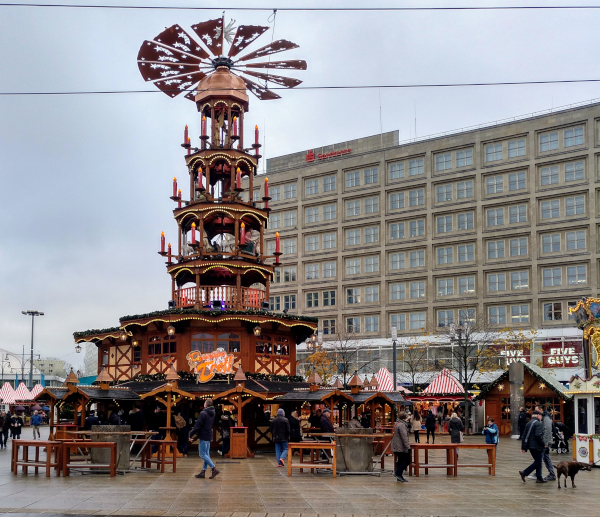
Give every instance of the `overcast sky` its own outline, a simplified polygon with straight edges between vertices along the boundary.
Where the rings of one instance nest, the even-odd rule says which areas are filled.
[[[36,320],[35,351],[80,364],[84,357],[74,354],[73,331],[116,326],[120,316],[167,308],[171,283],[158,252],[160,231],[164,230],[169,241],[176,242],[176,226],[172,218],[171,181],[186,175],[181,144],[184,125],[189,124],[192,142],[198,142],[199,120],[194,104],[182,98],[172,99],[161,93],[120,95],[0,96],[0,347],[19,352],[30,341],[30,320],[20,313],[30,308],[47,314]],[[563,11],[391,12],[278,12],[274,39],[290,39],[301,48],[277,55],[281,59],[305,59],[308,71],[281,74],[299,77],[308,86],[477,82],[600,78],[597,65],[599,10]],[[141,43],[176,23],[188,28],[195,23],[219,17],[221,11],[174,11],[0,7],[0,92],[126,90],[150,89],[138,72],[136,57]],[[431,134],[600,97],[600,84],[381,90],[383,131],[400,130],[400,141],[414,135],[415,105],[418,136]],[[266,136],[266,156],[271,157],[379,133],[379,90],[281,91],[282,100],[261,102],[251,95],[247,125],[258,125]],[[226,20],[244,24],[268,25],[269,12],[226,12]],[[295,2],[269,2],[270,6],[324,6],[322,0]],[[429,5],[485,5],[485,1],[457,1]],[[253,50],[271,41],[270,30],[248,49]],[[170,2],[128,0],[129,5],[166,5]],[[364,1],[331,2],[331,6],[366,6]],[[266,5],[258,2],[232,0],[228,6]],[[173,0],[172,5],[199,5],[185,0]],[[403,4],[380,0],[376,6]],[[224,2],[203,2],[207,6],[220,6]]]

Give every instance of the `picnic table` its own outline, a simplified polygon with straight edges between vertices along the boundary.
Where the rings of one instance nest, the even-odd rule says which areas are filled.
[[[312,474],[317,469],[330,469],[334,478],[336,477],[336,467],[337,455],[335,442],[327,441],[305,441],[303,442],[289,442],[288,447],[288,476],[292,476],[292,468],[299,468],[302,473],[305,468],[310,468]],[[332,451],[331,463],[321,462],[318,457],[321,451],[326,449]],[[294,449],[298,449],[300,453],[300,459],[299,463],[293,463],[293,455]],[[304,461],[304,450],[310,450],[310,463]]]
[[[46,477],[50,477],[51,470],[53,467],[59,476],[61,465],[61,442],[55,441],[46,441],[36,440],[30,441],[18,439],[19,440],[12,440],[12,444],[11,471],[16,475],[18,472],[18,467],[21,466],[24,473],[28,473],[28,467],[35,468],[35,474],[37,474],[40,467],[44,468],[46,472]],[[40,460],[40,449],[46,449],[46,459]],[[29,459],[29,448],[34,448],[34,459]],[[19,449],[22,448],[22,458],[19,458]],[[54,453],[54,461],[51,460]]]
[[[458,476],[458,467],[477,467],[488,468],[489,475],[495,476],[496,458],[496,446],[492,444],[472,444],[460,443],[438,444],[431,444],[413,443],[411,446],[411,462],[409,466],[409,476],[412,476],[413,469],[416,477],[420,477],[420,469],[423,468],[427,476],[430,468],[446,468],[447,475]],[[477,450],[486,450],[488,458],[487,463],[458,463],[458,449]],[[446,463],[429,463],[429,450],[437,450],[446,451]],[[421,462],[419,452],[420,450],[424,450],[424,463]]]

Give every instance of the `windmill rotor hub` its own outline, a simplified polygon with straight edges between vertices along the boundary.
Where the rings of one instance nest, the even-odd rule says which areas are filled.
[[[225,56],[222,55],[212,59],[212,64],[215,69],[215,70],[219,67],[224,66],[230,69],[233,67],[234,63],[231,59]]]

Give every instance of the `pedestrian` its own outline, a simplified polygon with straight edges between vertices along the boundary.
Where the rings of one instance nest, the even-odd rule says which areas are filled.
[[[542,476],[542,457],[544,449],[543,432],[543,427],[541,422],[543,414],[539,410],[534,410],[530,421],[525,428],[522,440],[521,451],[523,454],[529,451],[534,461],[524,471],[518,471],[524,483],[527,476],[535,470],[537,483],[544,483],[548,482]]]
[[[420,414],[418,410],[414,410],[411,420],[411,426],[414,433],[415,443],[420,443],[420,433],[422,422]]]
[[[521,407],[519,411],[518,420],[518,424],[519,438],[522,439],[523,434],[525,427],[527,423],[527,415],[526,411],[524,407]]]
[[[542,410],[542,406],[536,406],[536,409],[542,413],[542,425],[543,431],[544,451],[542,456],[542,460],[548,471],[549,475],[543,479],[550,481],[556,481],[556,476],[555,471],[550,456],[550,445],[554,442],[553,438],[554,434],[553,429],[554,427],[552,415],[546,410]]]
[[[39,414],[38,411],[34,411],[34,413],[31,419],[30,425],[32,426],[33,430],[33,438],[35,441],[36,437],[36,433],[38,438],[39,439],[41,440],[40,426],[42,423],[42,418]]]
[[[6,412],[0,412],[0,449],[7,447],[8,434],[10,423],[7,417]]]
[[[285,411],[280,407],[277,411],[276,416],[271,422],[270,429],[273,441],[275,445],[276,459],[278,467],[284,467],[288,452],[288,445],[290,437],[290,425],[289,420],[285,416]]]
[[[119,415],[118,414],[116,409],[113,409],[108,419],[108,425],[121,425],[121,419]]]
[[[362,427],[366,429],[370,428],[370,418],[368,414],[364,412],[363,412],[361,416],[360,422]]]
[[[173,418],[176,429],[177,439],[177,450],[184,456],[182,457],[187,457],[188,448],[189,444],[189,428],[187,415],[183,414],[182,412],[178,412]]]
[[[302,442],[302,436],[300,422],[297,411],[293,411],[288,419],[290,424],[290,442]]]
[[[195,478],[205,478],[207,466],[213,469],[208,479],[212,479],[220,473],[210,458],[210,444],[212,439],[215,414],[215,410],[213,404],[213,400],[209,398],[205,400],[204,407],[197,419],[193,429],[190,433],[190,443],[192,443],[196,435],[198,435],[199,441],[199,456],[204,460],[203,467],[200,473],[196,474]]]
[[[492,444],[497,446],[499,438],[499,430],[493,418],[488,418],[487,426],[483,428],[482,434],[484,434],[486,439],[486,444]]]
[[[334,433],[335,431],[332,423],[330,419],[331,413],[329,409],[325,408],[321,415],[320,425],[320,429],[322,433]]]
[[[396,478],[399,482],[408,482],[403,476],[403,472],[410,463],[411,457],[411,451],[409,439],[409,419],[408,415],[405,411],[401,411],[398,416],[398,421],[395,425],[390,446],[392,451],[395,455],[396,459],[396,468],[394,474]]]
[[[129,423],[131,427],[131,431],[143,431],[144,427],[144,416],[142,412],[139,407],[134,407],[131,413],[130,411]]]
[[[21,429],[23,425],[23,420],[20,413],[15,414],[10,417],[10,423],[11,439],[19,439],[21,435]]]
[[[431,434],[433,445],[435,442],[435,433],[436,419],[431,410],[429,410],[425,421],[425,425],[427,434],[427,444],[429,444],[429,439]]]
[[[230,448],[230,437],[231,427],[235,425],[235,423],[231,417],[231,413],[225,410],[221,416],[220,422],[222,441],[222,447],[220,451],[217,452],[221,455],[224,456],[229,452]]]
[[[462,438],[463,432],[465,428],[462,420],[458,417],[457,413],[453,412],[448,423],[448,430],[451,439],[451,443],[459,444],[462,442]],[[456,452],[458,458],[459,452],[457,447]]]
[[[86,418],[84,422],[84,430],[88,431],[92,429],[90,428],[95,425],[100,425],[100,421],[98,417],[96,417],[95,412],[95,410],[91,410]]]
[[[309,424],[309,428],[317,430],[320,429],[320,414],[318,414],[318,416],[313,407],[312,411],[311,409],[311,414],[308,419]]]

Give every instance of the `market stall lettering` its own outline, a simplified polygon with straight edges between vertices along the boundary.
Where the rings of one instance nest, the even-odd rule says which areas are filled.
[[[193,351],[187,354],[186,358],[191,370],[197,373],[199,377],[199,381],[204,383],[209,381],[214,377],[216,373],[229,374],[233,374],[233,363],[236,356],[226,353],[223,348],[219,348],[214,352],[205,354],[201,354],[197,351]]]

